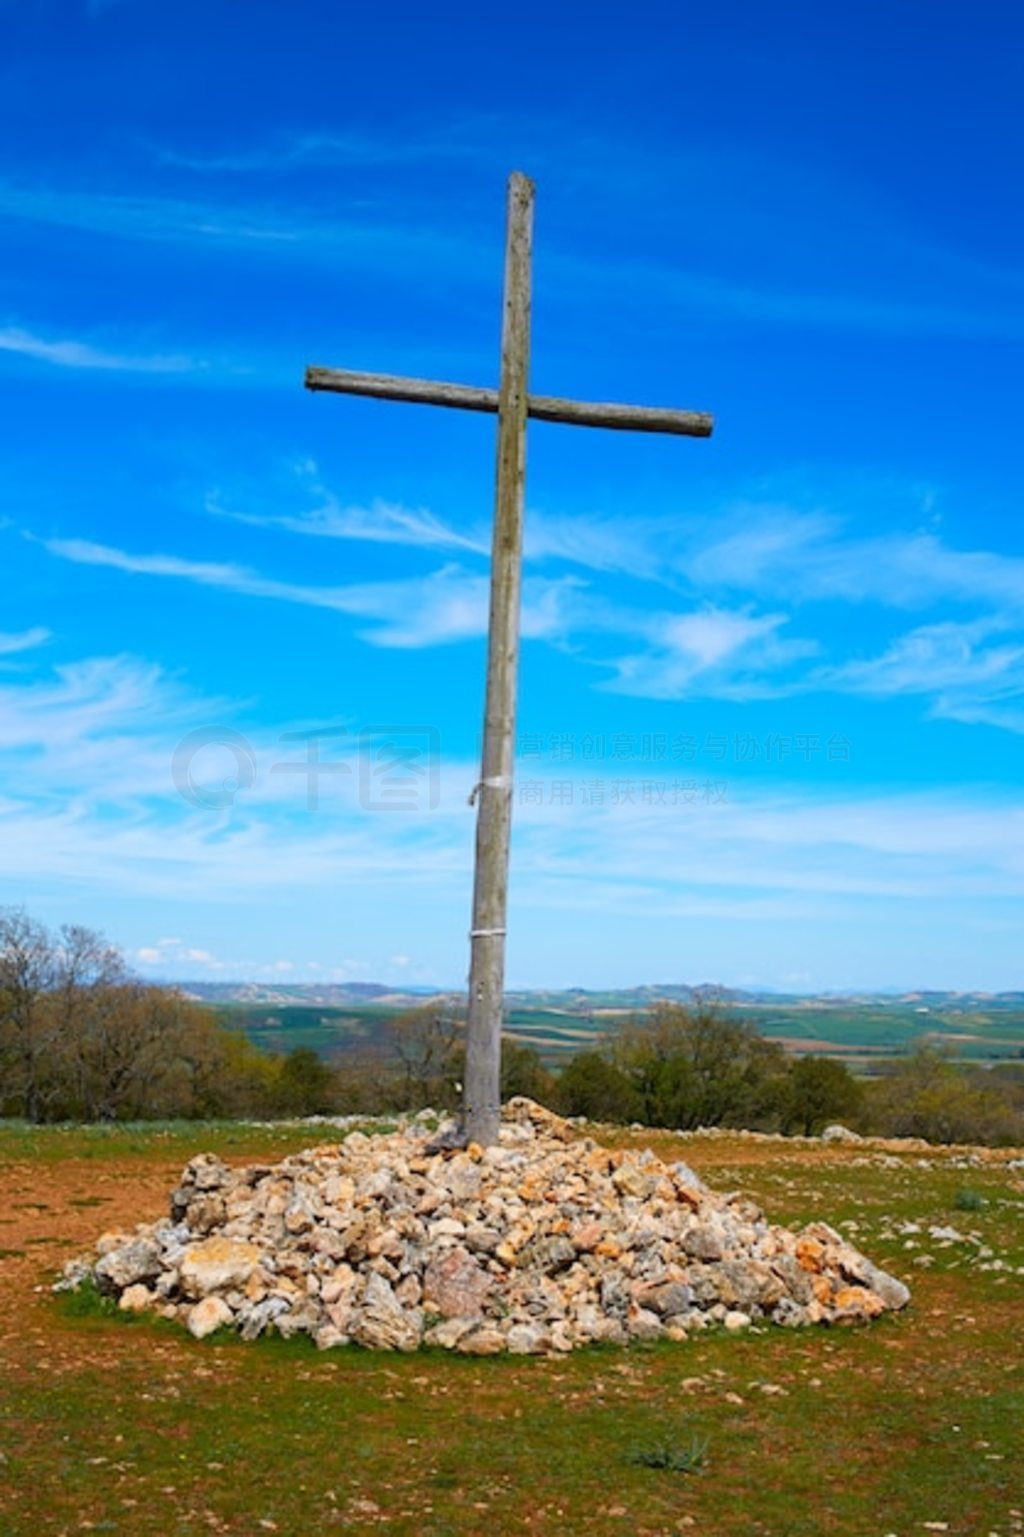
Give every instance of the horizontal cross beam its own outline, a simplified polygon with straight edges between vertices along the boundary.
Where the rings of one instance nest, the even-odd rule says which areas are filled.
[[[368,397],[437,405],[493,414],[498,412],[499,394],[497,390],[466,385],[313,366],[306,369],[305,387],[313,392],[324,391]],[[527,398],[527,415],[531,418],[575,425],[709,438],[713,429],[713,415],[700,412],[607,403],[592,403],[530,394]]]

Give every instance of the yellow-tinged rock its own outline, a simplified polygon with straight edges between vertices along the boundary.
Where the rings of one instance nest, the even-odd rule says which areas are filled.
[[[820,1274],[814,1274],[812,1278],[812,1288],[816,1300],[825,1306],[833,1301],[833,1286],[828,1277]]]
[[[267,1282],[263,1274],[258,1270],[253,1270],[245,1283],[243,1290],[248,1301],[255,1303],[261,1302],[266,1297],[268,1290]]]
[[[180,1265],[180,1277],[183,1290],[189,1295],[199,1297],[227,1288],[244,1286],[262,1258],[262,1251],[253,1244],[227,1238],[211,1238],[188,1248]]]
[[[622,1194],[638,1198],[644,1197],[650,1190],[651,1182],[646,1174],[636,1165],[632,1163],[624,1163],[615,1169],[611,1177],[613,1185]]]
[[[118,1304],[120,1310],[135,1313],[141,1312],[148,1308],[154,1301],[154,1294],[149,1288],[141,1284],[135,1284],[127,1287],[121,1294]]]
[[[833,1300],[835,1308],[842,1313],[870,1318],[879,1316],[884,1310],[884,1303],[875,1293],[862,1286],[852,1285],[837,1290]]]
[[[187,1326],[191,1334],[198,1339],[204,1338],[219,1328],[230,1324],[233,1319],[232,1311],[221,1297],[212,1295],[205,1297],[190,1310],[187,1320]]]
[[[809,1273],[818,1273],[822,1268],[824,1257],[824,1246],[819,1240],[812,1238],[802,1238],[797,1241],[795,1251],[797,1260],[802,1269]]]

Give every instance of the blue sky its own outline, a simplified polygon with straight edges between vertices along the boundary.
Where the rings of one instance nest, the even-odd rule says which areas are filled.
[[[928,3],[693,7],[523,4],[514,35],[480,6],[120,0],[0,0],[0,405],[6,464],[0,500],[0,901],[105,929],[147,976],[458,983],[464,978],[483,658],[495,426],[490,418],[304,392],[310,362],[495,383],[506,174],[519,167],[537,180],[532,388],[539,392],[709,409],[718,423],[710,443],[532,425],[509,982],[520,987],[686,980],[781,988],[1024,987],[1024,580],[1019,393],[1024,335],[1019,78],[1024,19],[1005,3]],[[316,753],[327,767],[315,785],[302,767]]]

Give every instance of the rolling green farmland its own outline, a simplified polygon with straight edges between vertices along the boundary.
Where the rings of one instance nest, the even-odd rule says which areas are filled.
[[[946,1047],[956,1059],[978,1063],[1024,1059],[1024,995],[913,994],[899,997],[829,998],[776,997],[726,993],[721,1006],[795,1052],[841,1057],[853,1068],[867,1069],[872,1061],[904,1052],[921,1038]],[[308,1046],[327,1058],[342,1059],[374,1051],[381,1044],[384,1027],[396,1015],[430,1000],[408,995],[347,1002],[306,1001],[297,987],[279,1000],[211,999],[223,1021],[241,1030],[261,1049],[278,1052]],[[643,989],[622,993],[569,992],[510,995],[508,1029],[510,1036],[536,1049],[548,1066],[556,1068],[642,1013],[660,996],[686,997],[690,989]]]

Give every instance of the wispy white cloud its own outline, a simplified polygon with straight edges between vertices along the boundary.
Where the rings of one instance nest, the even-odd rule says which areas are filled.
[[[451,125],[445,130],[410,123],[401,134],[381,132],[370,135],[347,132],[307,131],[284,134],[258,144],[210,153],[198,153],[168,148],[157,149],[157,160],[166,165],[202,173],[265,173],[325,167],[378,168],[416,166],[426,163],[479,160],[483,156],[478,123],[468,123]]]
[[[428,509],[410,508],[378,498],[367,507],[344,504],[322,480],[315,461],[305,460],[293,466],[284,494],[290,501],[298,493],[302,503],[298,511],[274,512],[240,510],[227,504],[221,492],[209,492],[205,506],[211,514],[252,526],[272,528],[311,537],[394,544],[487,554],[489,547],[486,539],[458,532]]]
[[[640,513],[627,519],[581,514],[560,517],[531,512],[527,525],[527,556],[538,561],[558,559],[596,570],[615,571],[659,582],[693,594],[742,594],[754,600],[799,603],[839,601],[914,611],[948,601],[1020,608],[1024,603],[1024,558],[982,549],[956,548],[932,530],[911,528],[877,536],[856,535],[845,518],[824,510],[805,511],[782,503],[739,502],[665,514]]]
[[[665,538],[668,528],[666,522],[643,515],[628,519],[599,515],[559,515],[531,507],[525,522],[525,559],[536,562],[561,561],[596,571],[624,574],[647,580],[666,580],[669,576]]]
[[[801,513],[785,507],[740,507],[728,519],[725,531],[709,539],[692,540],[676,554],[683,572],[698,586],[815,601],[838,600],[913,609],[948,600],[1020,606],[1024,601],[1024,559],[988,551],[955,549],[930,531],[895,532],[874,538],[850,535],[842,519],[823,513]]]
[[[0,751],[24,750],[43,741],[55,750],[74,742],[104,740],[106,752],[112,738],[125,731],[141,732],[163,720],[173,727],[184,719],[186,711],[195,707],[178,683],[155,666],[124,657],[107,657],[57,664],[51,674],[41,679],[34,676],[0,683]]]
[[[633,648],[599,660],[613,675],[601,688],[638,697],[672,699],[701,697],[740,700],[821,692],[921,696],[935,715],[1020,730],[1020,700],[1024,695],[1024,638],[1013,638],[1020,622],[993,614],[967,622],[924,625],[895,638],[873,657],[824,658],[822,642],[813,634],[784,634],[793,618],[780,609],[765,611],[752,602],[738,607],[683,601],[672,608],[630,609],[608,601],[575,577],[528,577],[524,584],[523,636],[578,647],[586,637],[630,636]],[[422,576],[393,581],[329,586],[282,581],[230,562],[197,561],[167,554],[138,554],[84,540],[52,538],[40,541],[51,554],[74,563],[112,568],[128,574],[176,579],[228,592],[328,609],[369,622],[360,637],[378,647],[411,648],[451,643],[484,635],[490,594],[487,572],[448,564]],[[450,532],[427,517],[398,510],[381,523],[385,538],[430,546]],[[993,556],[978,562],[974,586],[984,592],[1013,590],[1013,562]],[[932,578],[937,587],[953,578],[943,551]],[[362,513],[352,517],[350,537],[363,537]],[[850,599],[865,597],[859,588],[847,592]],[[769,549],[769,541],[759,538],[758,549]]]
[[[470,814],[465,799],[477,765],[444,755],[439,765],[440,796],[401,815],[376,815],[362,803],[358,774],[331,776],[329,818],[306,812],[302,782],[267,769],[285,751],[275,730],[251,729],[229,703],[200,698],[144,660],[86,659],[49,676],[0,685],[0,770],[7,793],[0,799],[5,881],[56,879],[106,891],[187,897],[189,901],[264,903],[287,891],[387,888],[395,883],[460,897],[468,880]],[[824,899],[841,912],[865,898],[929,903],[1024,895],[1024,810],[1019,797],[984,786],[897,794],[729,784],[722,804],[698,806],[639,798],[617,803],[520,803],[517,808],[517,899],[524,906],[631,912],[646,901],[664,915],[770,919],[819,912]],[[253,784],[222,809],[198,809],[176,793],[169,767],[183,734],[212,721],[247,729],[260,770]],[[217,954],[205,938],[140,941],[145,964],[171,951],[201,963],[199,952]],[[678,768],[644,765],[644,781],[678,778]],[[623,764],[607,765],[608,780],[622,778]],[[595,764],[586,776],[592,784],[603,770]],[[332,745],[331,756],[354,748]]]
[[[668,699],[695,697],[743,698],[765,692],[777,693],[779,685],[765,680],[775,673],[813,654],[819,649],[813,640],[783,638],[779,632],[788,619],[783,613],[756,615],[747,612],[705,608],[685,613],[656,615],[647,626],[650,641],[645,650],[614,659],[615,677],[604,686],[609,690],[642,697]]]
[[[933,715],[1020,731],[1024,683],[1024,559],[985,550],[958,550],[930,530],[853,538],[840,518],[778,506],[741,506],[711,518],[641,516],[633,527],[585,516],[530,519],[535,534],[526,554],[534,566],[553,562],[591,572],[618,571],[660,585],[663,595],[655,604],[623,606],[582,576],[528,574],[524,587],[523,634],[572,648],[613,675],[601,688],[640,697],[750,699],[823,692],[872,696],[919,696]],[[485,633],[488,604],[487,566],[444,565],[427,574],[402,580],[330,586],[284,581],[234,563],[197,561],[166,554],[138,554],[88,541],[58,538],[42,541],[51,553],[67,560],[333,610],[370,622],[361,637],[376,646],[410,648],[476,637]],[[293,468],[290,493],[303,492],[299,510],[237,511],[212,494],[207,506],[220,515],[307,536],[398,544],[485,557],[484,533],[457,530],[427,509],[410,509],[382,501],[365,508],[346,505],[322,484],[314,463]],[[877,642],[872,654],[851,651],[857,634],[823,618],[819,605],[839,602],[901,613],[960,605],[969,617],[922,624]],[[606,642],[624,636],[628,643],[609,656]]]
[[[70,229],[127,240],[195,245],[211,250],[263,252],[278,259],[375,268],[393,257],[407,272],[410,259],[442,263],[462,281],[486,280],[479,261],[479,240],[475,233],[441,228],[424,213],[397,220],[371,214],[359,206],[348,214],[326,219],[318,206],[254,204],[163,196],[153,193],[99,192],[76,187],[25,185],[0,179],[0,212],[9,218],[53,228]]]
[[[1024,685],[1024,643],[1002,645],[989,642],[1006,627],[1000,620],[984,619],[968,623],[944,622],[922,626],[904,634],[877,657],[847,662],[835,676],[851,691],[883,695],[914,693],[943,693],[978,684],[988,687],[1001,686],[1018,693]]]
[[[206,948],[184,944],[180,939],[159,939],[155,945],[137,947],[133,957],[144,966],[194,966],[205,972],[224,972],[231,969],[232,964],[219,958]],[[280,969],[280,962],[273,969]]]
[[[484,635],[486,630],[489,593],[487,577],[449,564],[423,577],[397,581],[330,587],[284,582],[231,563],[195,561],[165,554],[141,555],[84,540],[51,538],[38,541],[53,555],[76,564],[113,568],[129,574],[172,578],[240,594],[323,608],[375,622],[373,627],[361,632],[362,638],[379,647],[409,648],[454,642]],[[528,639],[555,635],[565,628],[563,609],[575,587],[571,580],[548,581],[535,578],[524,585],[523,633]]]
[[[25,357],[73,370],[91,370],[153,374],[182,374],[205,371],[209,365],[203,360],[179,354],[137,354],[109,351],[79,340],[69,339],[49,339],[18,327],[0,328],[0,351]]]
[[[694,311],[744,323],[884,334],[1018,339],[1024,335],[1024,285],[1017,271],[941,245],[929,231],[908,226],[900,209],[879,203],[873,189],[826,178],[807,164],[781,163],[763,152],[743,155],[724,147],[671,156],[587,136],[580,126],[551,123],[532,130],[530,165],[543,167],[554,197],[579,208],[583,181],[586,204],[605,217],[598,190],[614,185],[634,239],[613,252],[584,225],[576,239],[546,250],[547,283],[570,299],[657,297],[668,323]],[[0,183],[0,210],[13,218],[132,239],[262,251],[269,257],[365,267],[395,258],[404,275],[434,263],[462,282],[484,281],[487,269],[480,261],[483,197],[478,180],[457,203],[457,219],[442,223],[411,182],[402,203],[385,208],[360,190],[345,216],[325,220],[313,173],[338,167],[412,169],[429,164],[499,169],[508,128],[494,118],[402,127],[379,135],[301,128],[278,139],[214,151],[157,150],[164,171],[226,174],[306,172],[273,200],[190,197],[152,191],[152,175],[135,190]],[[556,148],[568,136],[578,149],[568,160]],[[721,185],[739,187],[742,194],[722,204]],[[766,253],[757,270],[751,269],[750,252]],[[642,253],[667,248],[662,261]],[[646,226],[656,209],[656,229]]]
[[[0,656],[8,656],[37,648],[47,642],[51,637],[50,629],[40,626],[36,626],[22,632],[0,632]]]
[[[1009,621],[995,616],[968,622],[945,621],[918,627],[896,638],[892,644],[874,657],[851,660],[836,668],[823,670],[813,682],[842,691],[877,697],[926,696],[931,702],[931,714],[968,723],[985,723],[1024,733],[1024,635],[1004,641]]]

